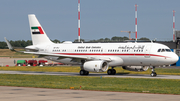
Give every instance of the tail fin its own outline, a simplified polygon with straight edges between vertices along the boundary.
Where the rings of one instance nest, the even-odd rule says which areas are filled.
[[[33,45],[42,44],[52,44],[51,40],[49,39],[42,27],[34,14],[30,14],[28,15],[29,21],[31,34],[32,40]]]

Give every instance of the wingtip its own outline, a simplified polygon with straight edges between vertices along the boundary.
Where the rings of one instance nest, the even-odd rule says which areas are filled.
[[[16,51],[14,49],[6,38],[5,36],[4,38],[8,47],[11,51]]]

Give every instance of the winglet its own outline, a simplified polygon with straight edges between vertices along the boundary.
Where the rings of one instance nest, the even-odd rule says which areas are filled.
[[[4,38],[5,40],[8,46],[8,48],[12,51],[16,51],[14,49],[6,38],[5,36]]]

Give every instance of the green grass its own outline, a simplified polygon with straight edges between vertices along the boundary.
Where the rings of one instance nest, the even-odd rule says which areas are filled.
[[[40,75],[23,75],[5,74],[0,74],[0,85],[3,86],[11,86],[30,87],[46,88],[65,89],[70,89],[68,88],[73,87],[76,89],[80,89],[80,85],[82,90],[89,90],[104,91],[108,91],[127,92],[140,92],[138,93],[145,92],[151,93],[168,94],[180,94],[180,80],[176,80],[156,79],[149,79],[129,78],[114,78],[102,77],[104,78],[99,77],[95,77],[75,76],[60,76]]]
[[[13,66],[11,67],[0,67],[0,70],[16,71],[31,71],[46,72],[77,72],[77,74],[80,70],[80,67],[78,66],[62,66],[48,67],[44,66],[46,67],[38,67],[40,66],[33,67],[23,66],[21,67],[17,66]],[[180,75],[180,69],[176,69],[162,68],[156,68],[156,71],[158,75]],[[151,69],[146,70],[148,71],[139,72],[135,71],[131,71],[125,70],[120,67],[117,67],[115,68],[118,74],[149,74],[151,73]],[[105,73],[107,72],[102,72]]]

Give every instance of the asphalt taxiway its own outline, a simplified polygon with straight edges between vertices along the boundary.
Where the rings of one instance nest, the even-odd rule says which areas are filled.
[[[138,93],[134,93],[118,92],[98,91],[77,90],[63,89],[53,89],[39,88],[19,87],[14,87],[0,86],[0,99],[3,101],[50,101],[60,101],[58,100],[65,101],[112,101],[153,101],[151,100],[160,101],[179,101],[180,97],[180,95],[162,94],[156,94]],[[172,75],[159,75],[156,77],[151,77],[150,75],[138,74],[122,74],[110,75],[98,73],[91,73],[87,76],[96,77],[108,77],[127,78],[143,78],[170,79],[180,79],[180,76]],[[0,71],[0,74],[16,74],[35,75],[48,75],[67,76],[80,76],[79,73],[55,72],[40,72],[22,71]]]
[[[122,74],[118,73],[120,74],[117,73],[116,75],[109,75],[102,73],[104,74],[100,73],[91,73],[87,76],[98,77],[110,77],[125,78],[146,78],[161,79],[180,79],[180,76],[178,75],[158,75],[155,77],[151,77],[150,75],[142,74]],[[32,75],[52,75],[67,76],[80,76],[79,73],[62,72],[40,72],[24,71],[0,71],[0,74],[23,74],[27,75],[25,74],[29,75],[27,74]]]
[[[137,93],[115,92],[99,91],[95,91],[77,90],[72,90],[56,89],[38,88],[19,87],[14,87],[0,86],[0,100],[3,101],[179,101],[180,97],[179,95],[158,94]]]

